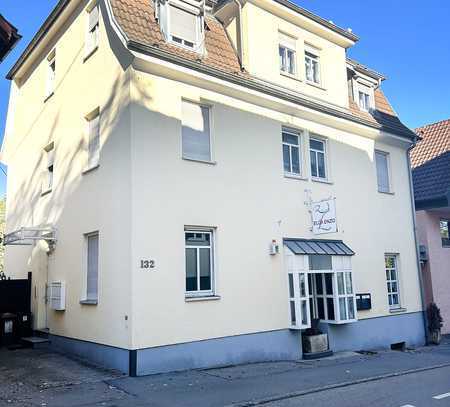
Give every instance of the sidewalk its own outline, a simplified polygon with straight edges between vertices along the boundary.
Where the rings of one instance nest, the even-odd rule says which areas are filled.
[[[445,343],[438,347],[430,347],[404,352],[388,351],[370,355],[362,355],[349,353],[321,360],[311,361],[266,363],[172,374],[168,374],[138,378],[126,378],[109,381],[113,386],[135,397],[135,406],[148,405],[169,407],[178,406],[192,407],[247,406],[258,405],[271,401],[328,388],[332,386],[343,386],[359,382],[376,379],[388,375],[406,374],[419,370],[450,366],[450,338],[445,338]],[[116,402],[115,407],[128,405]]]
[[[332,388],[347,386],[351,384],[378,380],[383,377],[409,374],[416,371],[450,366],[450,338],[446,337],[440,347],[428,347],[406,352],[389,351],[364,355],[353,353],[338,354],[330,358],[314,361],[264,363],[215,369],[201,370],[134,378],[120,377],[113,372],[104,371],[69,359],[62,355],[27,350],[22,353],[0,352],[0,406],[93,406],[120,407],[124,406],[193,407],[253,406]],[[9,363],[6,358],[19,358],[23,355],[23,362]]]

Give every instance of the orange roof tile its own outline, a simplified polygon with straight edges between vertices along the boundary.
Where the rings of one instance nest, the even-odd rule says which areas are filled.
[[[424,126],[416,129],[416,132],[422,139],[412,151],[411,154],[411,163],[413,168],[417,167],[441,155],[446,152],[450,151],[450,119],[446,120]]]
[[[166,42],[155,18],[154,8],[152,2],[148,0],[111,0],[111,5],[115,18],[130,40],[149,46],[156,46],[177,55],[193,61],[201,62],[209,66],[231,73],[241,73],[241,67],[236,53],[221,23],[211,16],[206,16],[205,46],[206,52],[204,56],[201,56],[197,53]]]

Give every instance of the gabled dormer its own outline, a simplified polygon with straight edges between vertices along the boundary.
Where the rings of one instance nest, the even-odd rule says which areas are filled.
[[[205,34],[204,20],[206,4],[205,0],[155,0],[155,15],[165,39],[167,42],[198,53],[203,55],[205,48],[204,44]]]
[[[347,59],[347,67],[349,90],[350,96],[352,99],[358,106],[361,111],[371,113],[376,109],[375,100],[375,92],[380,86],[385,77],[379,73],[366,67],[363,65],[351,59]]]

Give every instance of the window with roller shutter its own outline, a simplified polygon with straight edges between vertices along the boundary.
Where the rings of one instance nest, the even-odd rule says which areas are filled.
[[[210,107],[183,100],[182,103],[182,158],[208,162],[212,160],[210,133]]]
[[[88,13],[88,27],[86,37],[86,51],[85,49],[86,56],[88,56],[95,51],[98,46],[99,36],[99,7],[95,5]]]

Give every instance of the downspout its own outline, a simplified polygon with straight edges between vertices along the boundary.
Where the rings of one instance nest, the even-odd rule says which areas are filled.
[[[241,68],[245,71],[244,62],[243,47],[242,16],[242,6],[240,2],[240,0],[233,0],[236,4],[238,7],[238,45],[237,49],[238,53],[238,57],[241,64]]]
[[[423,321],[425,333],[425,341],[428,345],[428,322],[426,309],[427,305],[425,301],[425,292],[424,283],[421,264],[420,260],[420,256],[419,243],[417,235],[416,208],[415,210],[414,190],[412,176],[411,164],[410,157],[410,151],[416,146],[417,142],[417,138],[414,138],[413,142],[406,152],[407,159],[408,173],[410,187],[410,191],[412,214],[414,235],[416,250],[416,258],[419,277],[420,292],[421,298]]]

